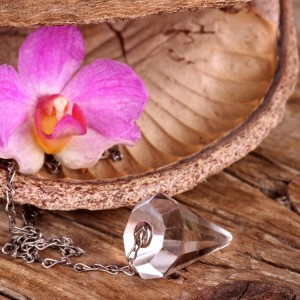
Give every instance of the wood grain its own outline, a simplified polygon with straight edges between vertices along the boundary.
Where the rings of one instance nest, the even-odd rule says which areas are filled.
[[[79,24],[87,24],[103,22],[114,22],[119,20],[140,18],[151,15],[189,11],[212,7],[227,7],[235,4],[250,1],[248,0],[170,0],[166,1],[158,0],[147,1],[135,0],[92,0],[88,1],[82,0],[50,0],[46,1],[40,0],[34,0],[12,1],[0,0],[0,26],[17,26],[22,27],[48,25]]]
[[[22,262],[9,259],[1,254],[0,291],[14,299],[127,299],[130,295],[132,299],[244,299],[300,299],[300,215],[291,209],[287,186],[300,175],[300,163],[298,154],[300,150],[300,144],[295,131],[286,132],[286,127],[298,120],[299,116],[297,109],[300,105],[300,98],[296,97],[288,103],[284,119],[282,123],[257,150],[229,168],[199,185],[193,190],[175,197],[199,214],[222,226],[232,232],[234,237],[232,244],[224,250],[211,254],[166,280],[145,281],[137,277],[129,278],[121,275],[113,277],[106,274],[94,273],[79,274],[60,266],[46,271],[36,264],[26,265]],[[122,237],[124,228],[130,213],[128,208],[92,212],[83,210],[71,212],[42,211],[38,226],[46,236],[53,237],[57,233],[71,236],[86,252],[85,256],[77,260],[89,263],[98,262],[122,264],[126,263],[123,252]],[[0,239],[1,243],[8,239],[7,224],[4,212],[4,203],[1,201],[0,220]],[[276,143],[278,147],[282,147],[287,143],[293,146],[293,151],[282,160],[275,147],[267,147],[271,143]]]
[[[108,57],[128,62],[144,79],[150,94],[150,100],[142,117],[139,122],[143,138],[137,146],[132,148],[121,148],[124,158],[121,162],[101,161],[94,167],[87,170],[69,170],[63,167],[63,173],[57,178],[50,176],[44,169],[37,177],[17,175],[17,184],[24,192],[22,198],[17,195],[16,201],[29,202],[42,208],[67,210],[80,208],[101,209],[131,205],[143,198],[160,191],[173,195],[191,188],[209,176],[218,172],[253,150],[281,119],[286,101],[294,86],[298,64],[294,31],[289,3],[285,1],[272,0],[273,5],[259,0],[234,10],[211,10],[193,13],[152,17],[144,20],[121,22],[114,25],[91,25],[82,27],[87,45],[86,64],[98,57]],[[16,65],[17,51],[29,30],[3,29],[1,37],[3,41],[3,50],[0,54],[0,61]],[[283,16],[279,22],[280,8]],[[277,39],[281,48],[277,49]]]

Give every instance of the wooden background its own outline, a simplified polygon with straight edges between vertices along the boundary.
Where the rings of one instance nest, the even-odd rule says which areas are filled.
[[[283,122],[255,151],[239,162],[190,191],[176,197],[199,214],[233,232],[234,240],[228,248],[209,255],[198,262],[179,272],[167,280],[163,279],[146,281],[136,277],[130,278],[122,275],[112,276],[99,272],[79,274],[67,268],[57,267],[46,271],[38,264],[27,265],[20,261],[12,260],[0,254],[0,299],[237,299],[300,299],[300,84],[298,89],[289,101]],[[129,209],[124,208],[116,210],[91,212],[87,211],[63,212],[43,212],[38,225],[45,236],[52,237],[57,233],[72,237],[77,244],[86,250],[86,254],[78,260],[87,263],[99,262],[105,264],[112,263],[121,265],[126,263],[123,251],[122,233],[130,213]],[[4,243],[9,238],[3,200],[0,204],[0,244]],[[295,13],[300,33],[300,0],[295,1]]]

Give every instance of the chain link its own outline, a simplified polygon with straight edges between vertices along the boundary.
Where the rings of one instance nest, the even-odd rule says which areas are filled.
[[[104,152],[101,158],[101,159],[105,159],[110,158],[114,161],[119,161],[123,159],[123,155],[120,150],[118,145],[115,145]]]
[[[145,247],[146,243],[151,239],[152,233],[146,223],[135,232],[135,244],[127,256],[128,262],[128,266],[119,267],[115,265],[104,265],[97,263],[92,265],[88,265],[81,263],[72,263],[71,258],[83,255],[84,251],[79,247],[75,245],[72,239],[62,236],[51,239],[46,239],[42,234],[35,226],[38,213],[33,207],[27,204],[22,206],[22,215],[24,223],[23,227],[16,227],[16,213],[13,200],[15,194],[14,179],[16,172],[16,162],[11,160],[5,162],[8,173],[5,190],[6,200],[6,206],[5,208],[9,224],[9,230],[12,235],[11,240],[5,243],[2,249],[3,253],[14,258],[21,258],[27,263],[40,262],[44,268],[51,268],[57,265],[68,267],[72,267],[76,272],[99,271],[114,275],[121,273],[129,276],[133,276],[137,273],[134,267],[133,263],[137,256],[138,252],[141,247]],[[58,259],[40,257],[40,252],[50,248],[58,250],[62,256]],[[52,166],[51,169],[57,170],[56,166]]]

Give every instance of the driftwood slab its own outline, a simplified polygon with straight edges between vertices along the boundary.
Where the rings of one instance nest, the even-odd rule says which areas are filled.
[[[199,214],[219,224],[233,233],[234,238],[230,247],[212,254],[167,279],[145,281],[137,277],[113,276],[101,273],[92,273],[78,274],[67,268],[57,267],[47,271],[37,264],[26,265],[22,262],[10,259],[1,254],[0,283],[0,291],[1,299],[166,299],[195,299],[207,300],[250,299],[295,300],[300,299],[300,208],[298,181],[300,173],[300,94],[295,94],[288,103],[283,122],[266,140],[259,148],[242,160],[188,192],[175,197]],[[76,260],[91,263],[96,262],[122,264],[126,263],[123,251],[122,234],[131,209],[121,208],[116,210],[96,211],[76,211],[70,212],[42,211],[38,226],[47,237],[54,237],[57,233],[72,237],[74,241],[86,251],[84,256]],[[4,209],[4,201],[0,203],[0,243],[4,243],[9,237]]]
[[[189,190],[208,177],[219,172],[254,149],[281,120],[286,102],[296,83],[298,67],[297,52],[290,1],[270,0],[258,0],[238,7],[222,10],[214,9],[191,13],[160,16],[111,24],[90,25],[81,27],[86,41],[86,64],[99,57],[108,57],[129,63],[144,80],[151,96],[139,124],[143,137],[136,147],[121,148],[124,159],[118,162],[103,159],[95,166],[86,170],[72,170],[64,168],[60,176],[52,176],[44,170],[35,176],[16,175],[16,184],[23,192],[16,195],[16,201],[31,203],[41,208],[66,210],[85,209],[95,210],[128,206],[156,192],[163,192],[173,195]],[[16,65],[18,48],[29,30],[9,28],[1,31],[0,63],[8,63]],[[5,170],[0,168],[0,183],[5,177]]]

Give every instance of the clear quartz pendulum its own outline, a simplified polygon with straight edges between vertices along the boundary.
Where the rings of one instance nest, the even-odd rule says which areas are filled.
[[[147,238],[135,254],[132,266],[139,275],[144,279],[158,278],[167,276],[180,269],[194,262],[204,255],[223,248],[230,244],[232,236],[229,232],[218,226],[198,216],[186,207],[175,200],[161,193],[159,193],[140,202],[136,205],[131,214],[129,219],[123,236],[124,240],[125,252],[129,259],[136,242],[136,237],[141,228],[142,228],[150,233],[143,236]]]

